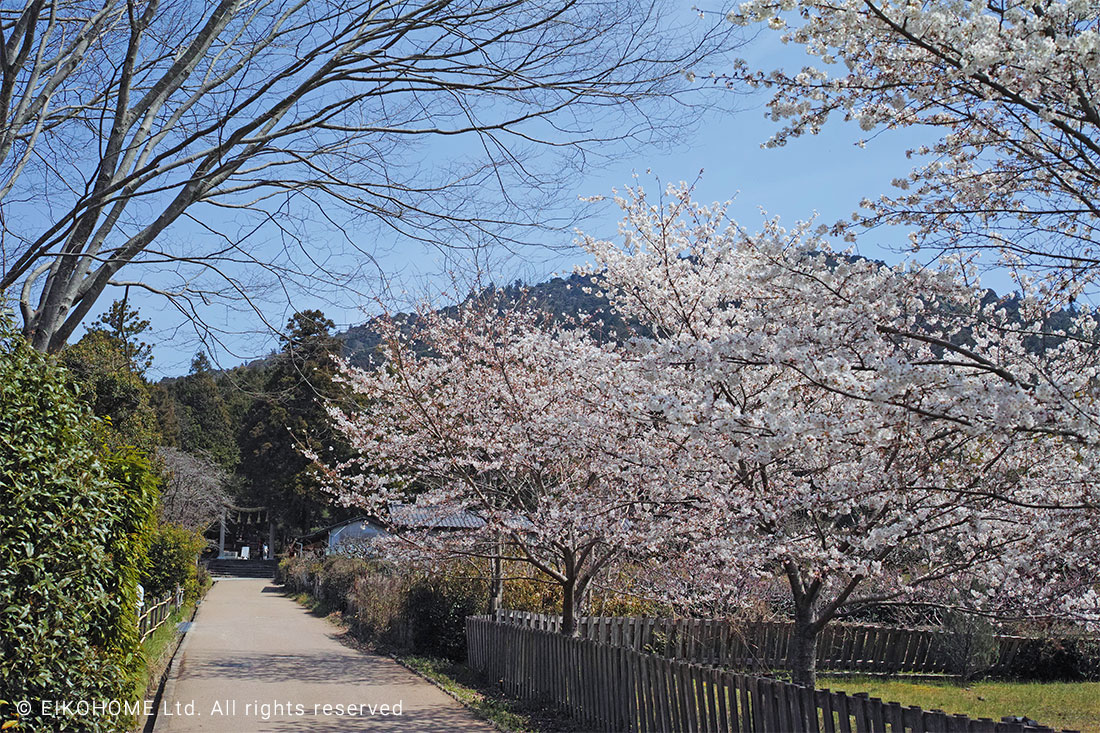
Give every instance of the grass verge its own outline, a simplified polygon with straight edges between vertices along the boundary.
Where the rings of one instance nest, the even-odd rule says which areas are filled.
[[[293,600],[306,608],[313,613],[323,617],[328,617],[336,611],[325,602],[319,600],[307,592],[303,592],[292,595]]]
[[[147,667],[150,672],[150,677],[159,676],[158,671],[162,673],[167,664],[166,657],[170,658],[175,642],[179,635],[177,628],[178,624],[190,617],[194,610],[195,602],[189,602],[175,612],[141,644],[147,663]]]
[[[983,717],[999,720],[1004,716],[1015,715],[1026,716],[1056,730],[1067,729],[1090,733],[1100,733],[1100,682],[1057,683],[982,681],[963,686],[947,681],[913,681],[858,677],[819,677],[817,686],[847,693],[866,692],[875,697],[909,706],[916,705],[927,710],[939,709],[952,714],[964,714],[974,718]]]
[[[155,700],[161,681],[172,659],[181,633],[176,629],[180,622],[190,618],[195,606],[194,602],[189,602],[175,612],[141,644],[143,654],[146,661],[144,678],[140,682],[137,699],[142,700]],[[140,714],[134,722],[134,731],[144,731],[151,721]]]
[[[146,662],[144,679],[137,699],[154,700],[159,693],[161,682],[172,660],[182,634],[178,630],[179,623],[192,619],[196,606],[213,584],[209,580],[202,585],[198,599],[186,602],[183,607],[177,610],[140,645]],[[144,730],[151,722],[151,718],[135,720],[135,730]]]
[[[399,662],[428,679],[470,709],[499,729],[508,733],[533,732],[581,731],[566,715],[550,707],[523,702],[506,697],[483,679],[476,675],[465,665],[442,659],[410,655],[395,657]]]

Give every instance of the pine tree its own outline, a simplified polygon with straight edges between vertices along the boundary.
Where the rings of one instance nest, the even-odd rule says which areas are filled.
[[[128,362],[132,371],[143,376],[152,363],[152,346],[141,340],[141,335],[149,330],[150,321],[141,319],[136,309],[129,308],[126,296],[113,302],[107,312],[100,316],[95,325],[88,329],[89,333],[96,332],[103,332],[115,339]]]
[[[151,403],[150,388],[144,377],[144,371],[151,365],[151,348],[139,338],[148,329],[149,321],[141,319],[136,310],[129,308],[124,298],[112,304],[110,310],[77,343],[67,347],[60,355],[60,360],[70,371],[79,385],[83,400],[90,405],[96,415],[108,419],[104,422],[106,443],[116,449],[129,445],[151,453],[161,441],[157,415]]]

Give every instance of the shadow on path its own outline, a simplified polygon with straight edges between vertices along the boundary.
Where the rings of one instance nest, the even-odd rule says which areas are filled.
[[[295,602],[267,579],[218,582],[200,606],[194,625],[179,653],[173,677],[166,687],[162,708],[178,714],[157,716],[156,733],[187,733],[205,731],[232,733],[300,732],[305,733],[369,730],[446,731],[486,733],[495,730],[440,690],[389,659],[355,648],[355,642],[318,615]],[[363,705],[400,705],[402,714],[385,716],[357,710]],[[336,705],[355,706],[355,715],[336,715]],[[334,706],[326,716],[324,705]]]

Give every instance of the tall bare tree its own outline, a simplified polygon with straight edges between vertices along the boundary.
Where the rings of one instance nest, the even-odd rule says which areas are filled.
[[[718,27],[675,29],[660,0],[362,0],[26,0],[21,10],[0,10],[0,213],[3,272],[0,290],[16,289],[26,336],[38,350],[58,350],[109,285],[132,284],[163,293],[187,310],[219,293],[248,302],[257,265],[268,283],[332,276],[354,249],[329,250],[295,239],[311,216],[349,228],[371,219],[405,237],[446,245],[512,236],[544,226],[553,212],[552,185],[609,139],[644,140],[675,133],[689,117],[691,69],[733,45],[731,31]],[[415,154],[417,143],[435,138],[458,141],[445,166]],[[128,273],[170,269],[177,279],[171,285],[145,275],[127,283],[118,273],[129,265]],[[278,226],[279,247],[265,247],[264,226]]]

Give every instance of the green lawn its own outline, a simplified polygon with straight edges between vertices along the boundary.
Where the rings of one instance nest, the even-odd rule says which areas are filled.
[[[974,718],[983,717],[998,720],[1005,715],[1024,715],[1057,730],[1064,729],[1077,730],[1083,733],[1100,733],[1100,682],[1080,683],[1043,683],[975,682],[963,687],[948,681],[912,681],[856,677],[818,677],[817,687],[850,693],[867,692],[870,696],[905,705],[916,705],[927,710],[938,709],[953,714],[964,714]]]

